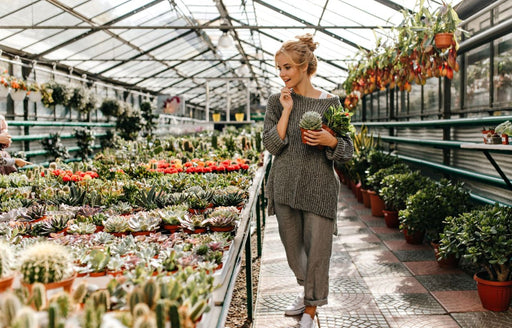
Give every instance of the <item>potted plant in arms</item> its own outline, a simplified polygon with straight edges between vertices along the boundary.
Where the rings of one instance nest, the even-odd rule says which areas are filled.
[[[478,293],[484,308],[494,311],[504,311],[508,309],[510,302],[512,291],[512,208],[493,205],[463,213],[457,216],[445,218],[445,226],[440,241],[440,257],[446,257],[452,254],[469,261],[482,267],[485,271],[474,274],[474,278],[477,282]]]
[[[310,130],[317,131],[321,129],[322,127],[322,116],[320,113],[312,111],[306,111],[302,116],[299,122],[299,126],[301,130],[301,134],[302,142],[306,145],[306,141],[304,135],[305,131]]]

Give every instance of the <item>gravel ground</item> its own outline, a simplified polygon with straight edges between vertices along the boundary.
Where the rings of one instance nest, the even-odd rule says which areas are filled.
[[[245,254],[242,257],[242,265],[238,276],[236,280],[232,298],[225,325],[226,328],[248,328],[252,326],[252,322],[247,319],[247,303],[246,282],[245,259]],[[252,265],[253,299],[253,310],[255,310],[255,303],[257,295],[260,267],[260,258],[257,258],[257,236],[255,232],[251,237]],[[262,237],[263,235],[263,229],[262,230]]]

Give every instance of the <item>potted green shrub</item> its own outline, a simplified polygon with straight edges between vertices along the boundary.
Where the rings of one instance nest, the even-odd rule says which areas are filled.
[[[390,216],[392,213],[385,209],[385,205],[380,195],[380,191],[382,187],[382,180],[387,176],[394,174],[404,173],[411,172],[411,170],[407,164],[403,163],[397,163],[385,168],[380,169],[367,177],[368,185],[368,192],[370,199],[372,215],[377,216],[385,216],[386,222],[389,221],[388,227],[398,227],[398,218],[397,213],[392,216]]]
[[[478,272],[473,276],[477,283],[478,292],[484,308],[494,311],[505,311],[509,307],[512,289],[512,208],[495,205],[473,210],[456,216],[446,218],[444,229],[440,236],[440,257],[446,257],[453,254],[483,268],[483,272]]]
[[[467,211],[470,206],[470,196],[469,191],[464,188],[462,184],[454,183],[447,179],[442,179],[437,183],[429,184],[407,199],[406,208],[399,211],[399,220],[401,225],[405,226],[414,231],[425,231],[427,239],[429,239],[437,255],[438,249],[440,234],[443,230],[444,226],[443,222],[446,217],[455,216]],[[453,265],[457,262],[455,257],[446,258],[447,261],[441,261],[439,265]],[[439,262],[439,256],[435,255]]]
[[[408,197],[415,194],[419,190],[434,182],[430,178],[423,176],[419,171],[410,172],[390,175],[382,179],[382,187],[379,192],[385,204],[385,209],[398,212],[406,208],[406,202]],[[425,231],[420,230],[416,230],[412,227],[408,227],[404,225],[399,226],[404,232],[407,242],[412,243],[420,243],[422,242]]]

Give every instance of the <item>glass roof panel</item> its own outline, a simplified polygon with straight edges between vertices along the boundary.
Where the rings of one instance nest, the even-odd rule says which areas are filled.
[[[36,0],[0,0],[0,47],[4,55],[34,58],[42,65],[55,62],[132,85],[137,90],[180,94],[197,105],[204,106],[206,80],[216,93],[214,98],[217,103],[224,103],[226,77],[237,76],[243,59],[249,63],[251,75],[264,98],[280,89],[282,83],[274,66],[274,54],[284,41],[306,33],[312,33],[320,46],[315,53],[319,60],[318,72],[313,80],[316,85],[329,91],[345,80],[347,66],[360,46],[370,49],[375,47],[376,37],[388,36],[391,26],[399,25],[403,18],[400,8],[413,9],[417,1],[403,0],[271,0],[161,0],[61,0],[57,2]],[[233,46],[227,49],[216,46],[223,33],[220,28],[221,22],[233,27],[226,31],[233,40]],[[229,92],[236,103],[244,103],[247,89],[234,87],[242,82],[238,81]],[[441,0],[430,0],[424,4],[436,7],[441,4]],[[48,29],[32,28],[46,25]],[[215,80],[204,77],[217,77],[222,79]]]

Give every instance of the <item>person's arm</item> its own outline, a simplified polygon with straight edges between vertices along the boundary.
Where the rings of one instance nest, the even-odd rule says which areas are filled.
[[[16,166],[20,167],[24,167],[26,165],[31,164],[31,163],[20,158],[16,158],[14,159]]]
[[[266,149],[273,155],[278,155],[288,144],[288,139],[286,135],[288,122],[289,114],[284,119],[283,117],[279,99],[276,94],[269,98],[265,114],[263,137],[263,143]],[[283,134],[281,138],[281,133]]]

